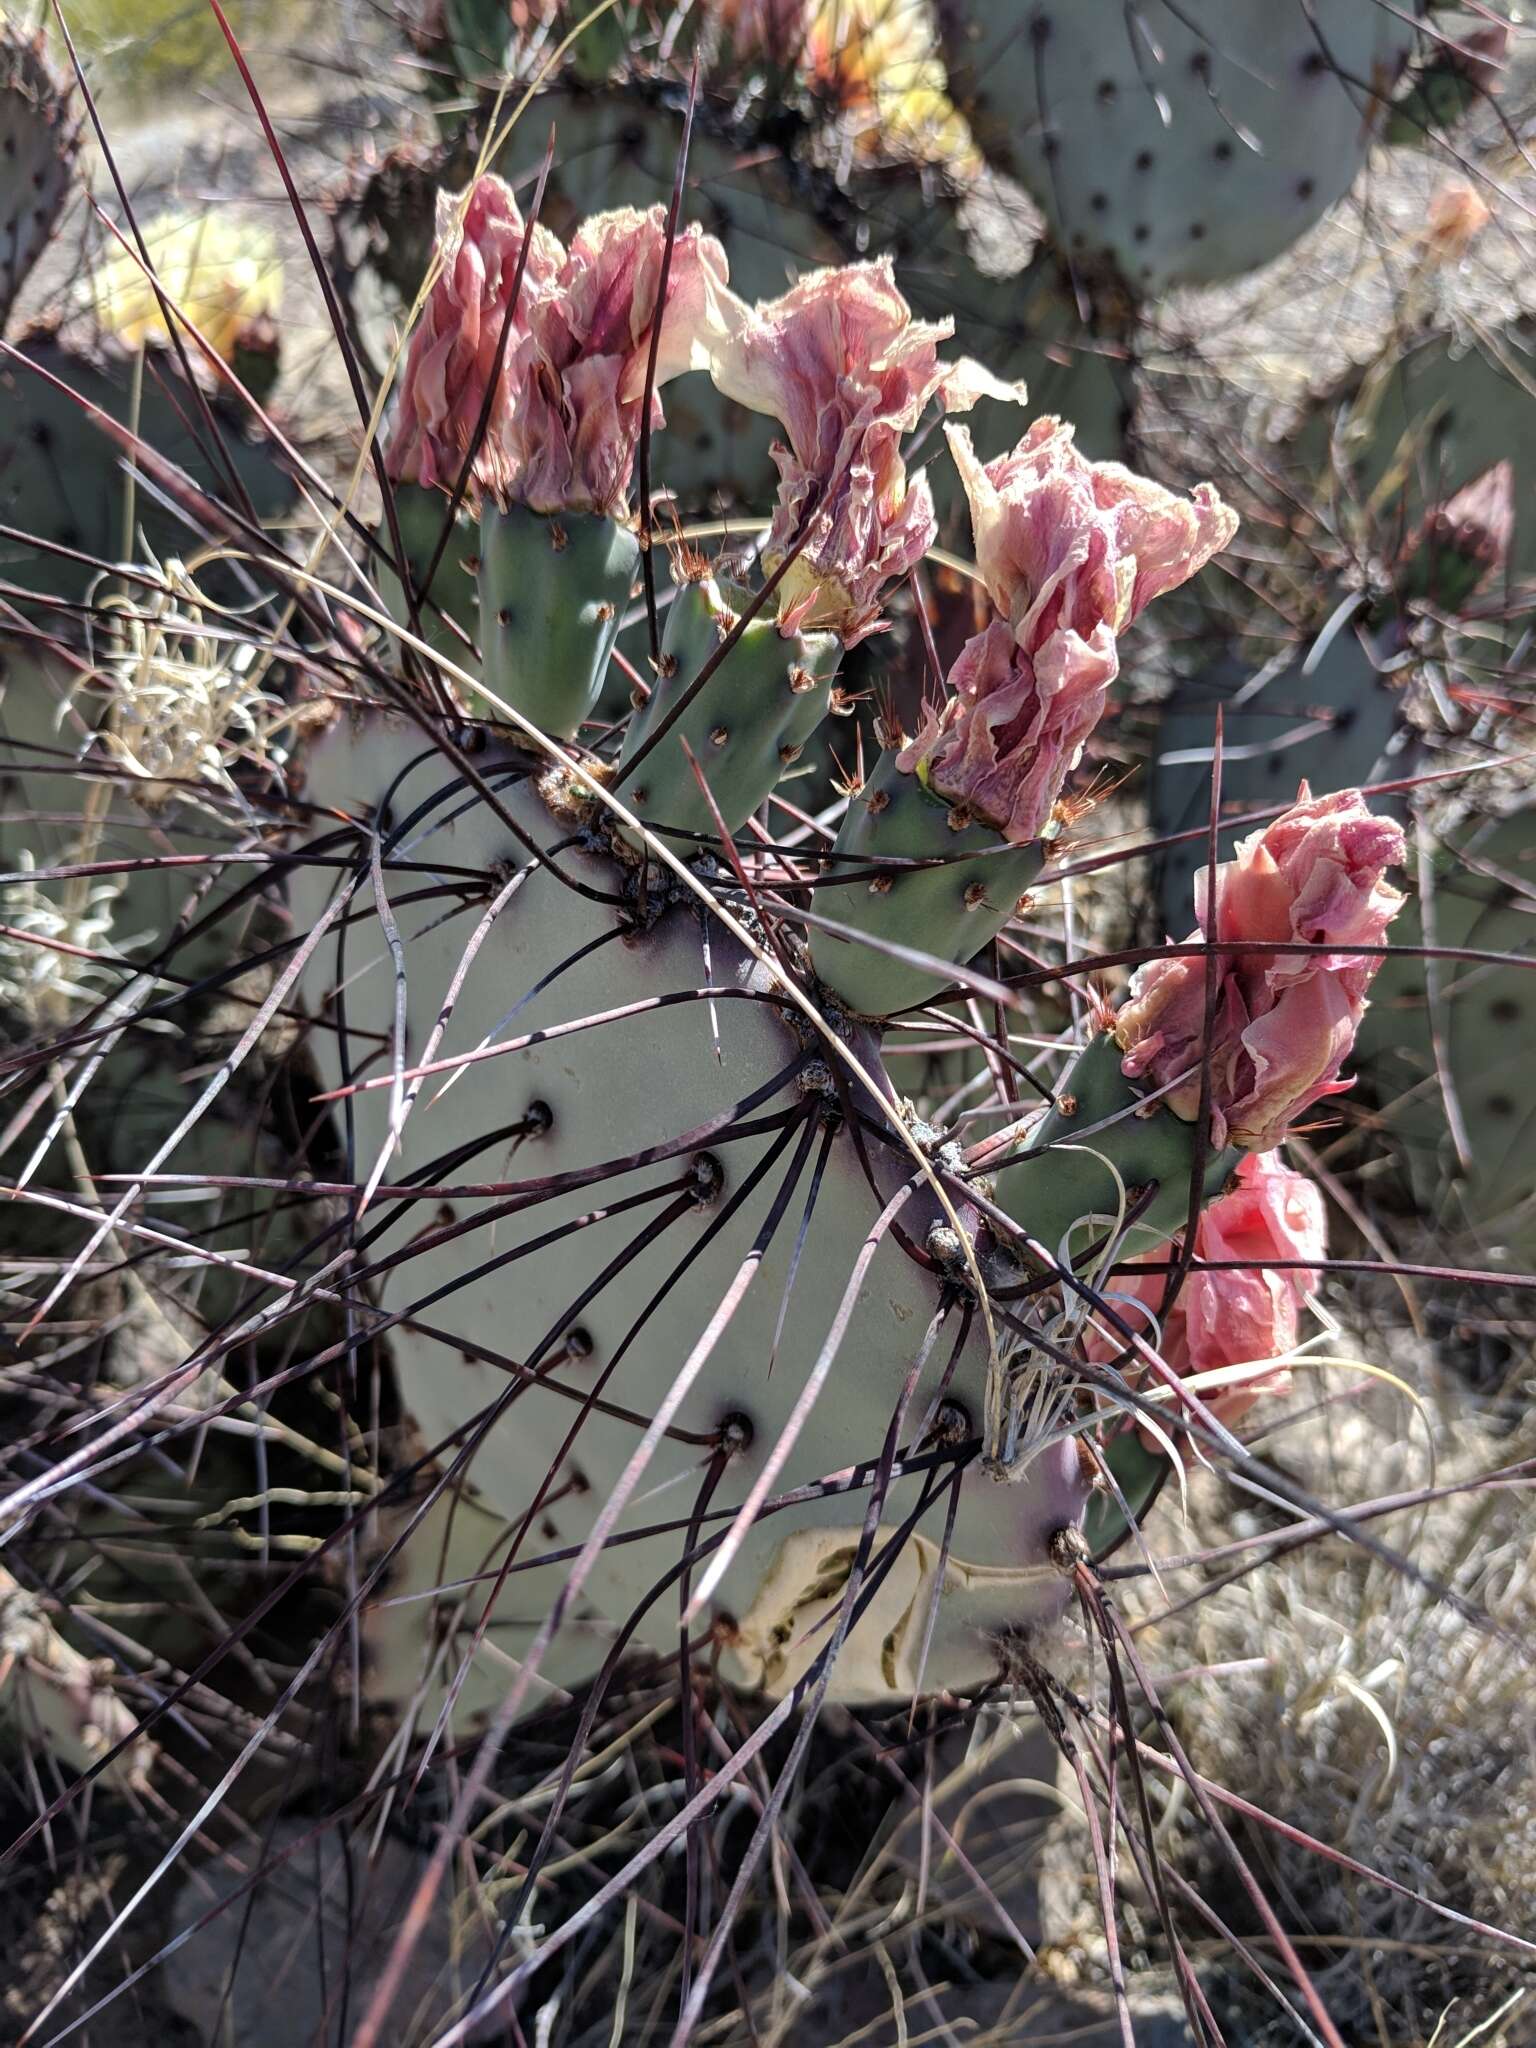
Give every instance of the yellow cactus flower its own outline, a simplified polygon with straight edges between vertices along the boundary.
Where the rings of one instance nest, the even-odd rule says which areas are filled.
[[[281,308],[282,269],[275,239],[268,230],[223,215],[170,213],[161,216],[145,230],[145,241],[162,290],[226,363],[274,320]],[[93,306],[101,328],[125,346],[164,345],[168,340],[166,320],[154,290],[136,257],[120,247],[96,271],[92,280]]]

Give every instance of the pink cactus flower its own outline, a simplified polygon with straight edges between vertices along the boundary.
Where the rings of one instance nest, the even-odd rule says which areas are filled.
[[[526,228],[511,189],[497,176],[479,178],[468,195],[438,194],[436,231],[441,267],[412,340],[401,380],[395,426],[387,460],[396,481],[454,489],[489,387]],[[477,484],[500,473],[499,451],[509,421],[511,400],[506,368],[527,328],[527,309],[558,271],[564,253],[556,238],[536,228],[530,247],[522,288],[475,471]]]
[[[529,308],[529,331],[511,371],[512,399],[503,444],[506,472],[499,494],[540,511],[590,510],[621,517],[626,513],[640,436],[648,360],[666,235],[664,210],[659,205],[644,213],[625,208],[593,216],[580,228],[559,270]],[[740,315],[726,284],[727,260],[719,242],[692,225],[675,237],[657,359],[655,387],[711,361],[710,338],[731,330]],[[665,423],[653,393],[652,430]]]
[[[754,308],[717,342],[711,373],[724,395],[782,422],[789,442],[773,448],[782,481],[764,559],[771,574],[808,525],[810,535],[779,588],[780,629],[829,628],[850,645],[884,628],[879,609],[887,587],[908,573],[934,541],[936,527],[930,491],[922,478],[908,479],[899,444],[935,396],[951,410],[966,410],[985,394],[1021,401],[1022,388],[999,383],[974,362],[942,363],[937,350],[954,324],[915,321],[886,260],[809,274],[778,300]]]
[[[1292,1374],[1284,1362],[1297,1346],[1303,1312],[1316,1293],[1320,1275],[1309,1266],[1264,1271],[1264,1261],[1322,1261],[1327,1251],[1326,1210],[1319,1188],[1271,1154],[1248,1154],[1239,1162],[1235,1185],[1206,1208],[1195,1231],[1195,1258],[1226,1269],[1190,1272],[1163,1324],[1159,1354],[1181,1378],[1237,1367],[1251,1368],[1229,1383],[1196,1390],[1202,1402],[1228,1428],[1234,1427],[1261,1398],[1289,1391]],[[1110,1290],[1144,1304],[1155,1314],[1165,1289],[1165,1273],[1116,1275]],[[1125,1349],[1113,1330],[1095,1329],[1088,1338],[1088,1354],[1099,1363]],[[1116,1303],[1121,1318],[1140,1333],[1143,1320],[1135,1310]],[[1228,1262],[1253,1262],[1236,1271]],[[1147,1255],[1162,1262],[1165,1253]]]
[[[584,222],[568,252],[554,235],[535,227],[492,404],[487,433],[476,459],[474,481],[504,502],[522,502],[538,512],[589,511],[625,516],[638,446],[652,328],[665,244],[664,209],[619,209]],[[486,395],[524,236],[524,224],[510,187],[492,174],[477,181],[461,214],[458,198],[440,202],[438,233],[445,262],[408,356],[390,464],[398,478],[451,488]],[[728,331],[739,317],[726,284],[726,259],[718,242],[691,226],[675,238],[658,350],[656,385],[711,360],[706,336]],[[664,424],[659,401],[654,401],[652,426]]]
[[[1027,843],[1045,832],[1063,782],[1102,713],[1107,690],[1118,671],[1117,633],[1156,597],[1192,576],[1234,536],[1237,520],[1209,485],[1201,484],[1189,501],[1115,464],[1089,462],[1075,448],[1072,428],[1050,417],[1035,421],[1013,452],[983,467],[964,427],[947,430],[971,505],[978,565],[992,601],[1003,616],[965,646],[948,678],[952,695],[926,712],[923,728],[897,762],[966,813],[987,821],[1014,843]]]
[[[1354,1043],[1379,958],[1351,949],[1379,945],[1404,897],[1384,882],[1384,871],[1404,860],[1404,836],[1395,821],[1371,814],[1358,790],[1314,799],[1303,783],[1296,804],[1268,827],[1240,842],[1234,859],[1218,868],[1213,918],[1205,873],[1196,878],[1198,927],[1190,941],[1253,942],[1255,952],[1218,955],[1216,1008],[1208,1047],[1212,1144],[1261,1151],[1277,1146],[1294,1120],[1314,1104],[1349,1087],[1339,1073]],[[1156,959],[1139,970],[1115,1022],[1126,1075],[1169,1090],[1168,1105],[1188,1121],[1198,1116],[1206,1002],[1206,965],[1202,957]],[[1329,946],[1328,952],[1289,954],[1264,951],[1265,942]]]

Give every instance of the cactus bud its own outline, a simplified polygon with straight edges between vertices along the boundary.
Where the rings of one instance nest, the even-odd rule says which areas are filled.
[[[1430,509],[1421,527],[1403,550],[1400,588],[1405,598],[1427,600],[1450,613],[1459,610],[1483,585],[1502,571],[1508,560],[1515,520],[1513,466],[1507,459],[1489,468],[1447,501]]]

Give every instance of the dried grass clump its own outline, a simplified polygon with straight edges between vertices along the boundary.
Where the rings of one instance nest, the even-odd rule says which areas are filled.
[[[1145,1630],[1143,1642],[1160,1670],[1213,1666],[1164,1692],[1195,1767],[1298,1828],[1447,1907],[1529,1939],[1536,1891],[1536,1698],[1529,1647],[1536,1638],[1536,1551],[1530,1517],[1530,1477],[1478,1484],[1536,1450],[1536,1427],[1498,1430],[1471,1411],[1465,1397],[1409,1426],[1402,1401],[1375,1395],[1346,1410],[1327,1409],[1264,1446],[1325,1501],[1351,1504],[1436,1484],[1465,1490],[1363,1525],[1364,1533],[1416,1566],[1419,1576],[1334,1535],[1273,1558]],[[1378,2044],[1462,2043],[1480,2023],[1479,2048],[1536,2039],[1536,1968],[1402,1896],[1371,1884],[1266,1830],[1239,1827],[1239,1840],[1273,1896],[1345,2039]],[[1191,1800],[1185,1799],[1160,1830],[1162,1854],[1224,1912],[1233,1911],[1234,1885]],[[1254,2043],[1295,2037],[1235,1956],[1225,1955],[1212,1975],[1237,2037]],[[1196,1488],[1197,1542],[1218,1543],[1283,1525],[1213,1479]],[[1168,1580],[1170,1603],[1189,1597],[1188,1574]],[[1164,1607],[1154,1595],[1142,1603],[1149,1618]]]

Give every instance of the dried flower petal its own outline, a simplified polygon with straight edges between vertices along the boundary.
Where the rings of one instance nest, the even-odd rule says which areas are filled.
[[[950,801],[965,806],[1016,843],[1026,843],[1045,832],[1060,788],[1103,711],[1106,692],[1118,671],[1117,632],[1154,599],[1196,572],[1235,532],[1236,519],[1207,484],[1187,500],[1115,464],[1088,462],[1075,448],[1072,429],[1049,417],[1035,421],[1013,452],[983,467],[964,427],[946,430],[972,506],[978,566],[1001,619],[966,645],[949,676],[951,696],[926,710],[923,728],[897,761]]]
[[[535,227],[473,476],[481,487],[538,511],[580,510],[625,515],[639,440],[651,334],[666,239],[665,211],[657,206],[644,213],[624,208],[588,219],[567,251],[553,234]],[[479,179],[467,198],[440,201],[438,235],[444,261],[407,360],[389,466],[397,478],[452,488],[490,386],[525,231],[514,195],[499,177]],[[725,256],[717,241],[692,226],[675,237],[658,349],[656,385],[712,361],[713,349],[745,313],[727,291]],[[659,400],[653,398],[652,427],[664,424]]]
[[[914,321],[887,260],[812,273],[779,299],[756,308],[717,345],[711,374],[726,397],[781,420],[789,441],[773,449],[782,481],[764,559],[771,572],[809,525],[809,538],[781,586],[780,623],[783,630],[820,626],[836,631],[849,646],[883,627],[879,609],[885,589],[918,563],[936,535],[931,496],[922,478],[908,479],[899,444],[935,396],[951,409],[964,409],[986,394],[1022,400],[1022,388],[1001,384],[975,363],[941,363],[937,347],[952,331],[952,324]]]

